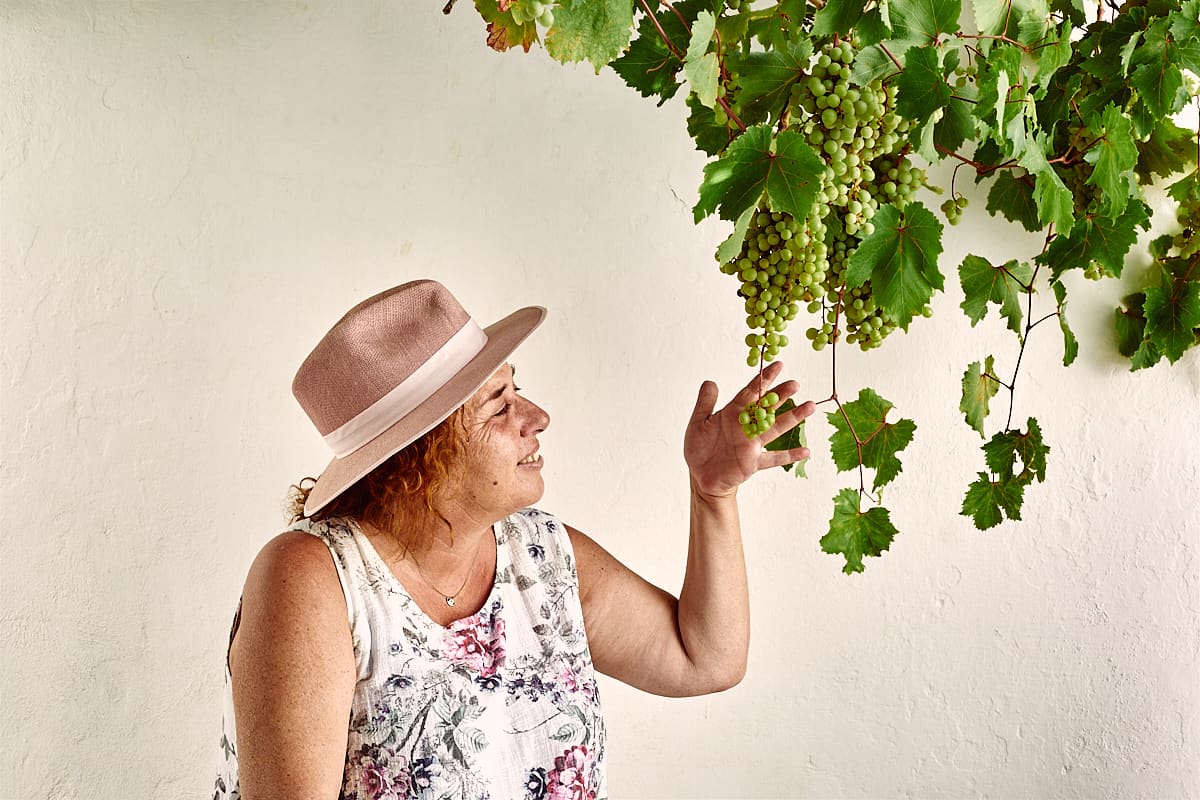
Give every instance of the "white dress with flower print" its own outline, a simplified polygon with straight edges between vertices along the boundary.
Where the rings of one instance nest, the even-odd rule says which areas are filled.
[[[607,797],[604,763],[605,735],[592,662],[584,630],[573,553],[565,527],[550,515],[529,508],[499,522],[494,529],[497,542],[496,579],[480,612],[442,628],[421,611],[352,520],[335,519],[311,523],[306,529],[329,546],[347,599],[357,670],[341,799],[348,800],[602,800]],[[214,798],[239,799],[234,722],[228,672],[221,763]]]

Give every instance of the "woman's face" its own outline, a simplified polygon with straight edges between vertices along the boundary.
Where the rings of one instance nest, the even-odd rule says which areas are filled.
[[[517,393],[511,364],[500,367],[466,404],[465,415],[468,437],[461,482],[456,489],[452,502],[487,524],[534,504],[543,496],[544,487],[537,435],[546,429],[550,420],[546,412]]]

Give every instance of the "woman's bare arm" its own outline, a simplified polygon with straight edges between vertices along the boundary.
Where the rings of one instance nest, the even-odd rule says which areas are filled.
[[[757,379],[737,394],[724,408],[713,413],[718,389],[709,381],[702,386],[685,438],[685,456],[690,472],[690,524],[688,558],[679,599],[642,579],[580,531],[568,527],[576,556],[584,618],[594,662],[598,670],[651,693],[674,696],[688,696],[724,690],[738,683],[745,673],[749,638],[749,605],[736,488],[759,470],[807,458],[807,448],[766,453],[762,446],[809,416],[815,407],[809,402],[779,416],[774,427],[757,440],[746,439],[736,416],[758,393]],[[789,381],[774,389],[782,402],[797,391],[796,382]],[[777,378],[781,367],[774,363],[764,371],[764,382]]]
[[[241,794],[245,800],[272,800],[287,798],[337,798],[342,784],[351,703],[356,673],[346,602],[328,549],[320,539],[302,532],[288,532],[265,545],[250,570],[243,593],[240,624],[230,650]]]

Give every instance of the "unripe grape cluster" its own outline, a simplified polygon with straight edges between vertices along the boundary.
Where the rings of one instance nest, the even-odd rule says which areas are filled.
[[[740,283],[739,294],[744,300],[747,326],[751,329],[745,340],[748,349],[747,364],[753,366],[774,359],[789,340],[783,331],[799,311],[798,300],[814,297],[824,280],[824,227],[816,213],[801,222],[786,214],[759,209],[751,220],[739,256],[721,267],[723,273],[737,275]]]
[[[509,7],[515,21],[521,24],[525,24],[536,21],[538,25],[548,28],[554,24],[554,17],[551,3],[540,0],[514,0]]]
[[[779,398],[775,392],[769,392],[761,398],[748,404],[739,416],[739,421],[746,436],[752,438],[763,435],[774,426],[776,419],[775,409],[779,402]]]
[[[967,207],[968,203],[967,197],[963,195],[959,195],[947,199],[942,203],[940,207],[950,225],[957,225],[961,220],[963,210]]]
[[[782,332],[797,314],[800,302],[821,319],[819,326],[809,328],[806,335],[814,349],[820,350],[839,337],[865,350],[875,347],[897,326],[896,321],[876,304],[869,282],[852,289],[845,288],[845,269],[860,240],[874,232],[873,218],[881,202],[904,207],[926,178],[907,158],[905,140],[911,124],[894,113],[896,90],[877,81],[857,86],[850,81],[855,49],[851,41],[828,41],[814,57],[807,75],[792,87],[788,109],[792,129],[800,133],[826,164],[812,213],[801,222],[764,205],[757,208],[738,256],[720,269],[739,278],[739,294],[745,301],[748,352],[747,363],[753,366],[772,360],[788,340]]]

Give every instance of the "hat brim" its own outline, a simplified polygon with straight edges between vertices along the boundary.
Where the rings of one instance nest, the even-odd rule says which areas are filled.
[[[537,328],[545,318],[546,309],[538,305],[520,309],[483,330],[489,339],[481,351],[444,385],[430,396],[425,402],[354,452],[341,458],[334,458],[322,473],[310,492],[304,506],[305,516],[311,516],[390,457],[412,443],[446,419],[469,399],[491,376],[525,338]]]

